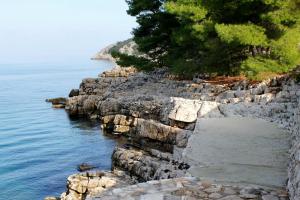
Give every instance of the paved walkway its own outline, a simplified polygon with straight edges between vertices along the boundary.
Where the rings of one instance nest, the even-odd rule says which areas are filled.
[[[289,145],[287,133],[277,127],[271,123],[262,120],[249,118],[211,118],[207,119],[198,119],[194,133],[189,140],[187,148],[184,153],[184,159],[192,166],[189,171],[194,176],[203,179],[221,182],[227,182],[253,184],[275,187],[285,187],[287,176],[287,164]]]

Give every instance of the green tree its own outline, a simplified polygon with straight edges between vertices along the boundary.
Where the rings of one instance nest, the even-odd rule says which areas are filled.
[[[257,77],[261,74],[268,73],[278,73],[287,72],[298,64],[300,60],[299,46],[300,42],[300,0],[182,0],[128,0],[129,14],[136,17],[139,25],[133,32],[134,38],[139,47],[139,51],[147,55],[142,57],[126,56],[115,52],[115,56],[120,58],[120,63],[124,65],[133,65],[141,69],[151,70],[155,67],[167,66],[174,72],[183,75],[188,75],[197,72],[212,72],[220,74],[244,74],[250,77]]]
[[[128,14],[136,17],[139,26],[133,30],[134,37],[134,41],[138,44],[139,51],[147,55],[147,59],[141,58],[139,62],[137,58],[131,58],[128,60],[135,60],[138,64],[145,63],[149,62],[146,67],[148,70],[149,66],[157,67],[165,65],[164,61],[165,53],[170,48],[172,28],[178,26],[177,20],[173,15],[168,13],[163,10],[163,6],[165,1],[161,0],[126,0],[129,6]]]

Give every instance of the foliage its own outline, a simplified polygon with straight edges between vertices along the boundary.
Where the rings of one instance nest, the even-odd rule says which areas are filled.
[[[251,24],[247,25],[244,24],[240,25],[235,25],[216,24],[215,27],[217,33],[221,41],[228,44],[245,45],[258,45],[262,46],[267,45],[267,38],[265,34],[265,29],[259,26]]]
[[[300,0],[187,0],[127,0],[129,7],[128,14],[136,17],[139,26],[133,30],[134,40],[138,45],[139,51],[147,56],[141,57],[127,56],[119,54],[114,55],[119,58],[119,64],[132,65],[149,70],[156,67],[168,67],[176,74],[187,75],[199,72],[208,72],[222,74],[245,74],[251,77],[255,77],[260,73],[280,73],[288,71],[300,63],[299,45],[300,41]]]
[[[111,54],[114,57],[118,58],[118,63],[120,66],[127,67],[134,66],[138,69],[147,71],[151,71],[154,68],[158,67],[155,62],[149,62],[149,59],[144,58],[144,57],[132,55],[123,54],[117,51],[112,51]]]

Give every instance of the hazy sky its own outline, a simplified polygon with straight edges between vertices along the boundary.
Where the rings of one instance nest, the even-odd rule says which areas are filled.
[[[126,14],[127,6],[124,0],[0,0],[0,63],[16,63],[41,62],[56,61],[88,59],[100,49],[104,46],[131,37],[130,33],[135,24],[135,19]]]

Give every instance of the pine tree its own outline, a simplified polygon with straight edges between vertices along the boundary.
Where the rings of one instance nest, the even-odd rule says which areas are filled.
[[[128,14],[137,17],[138,27],[133,31],[134,39],[139,46],[139,50],[148,56],[142,57],[129,57],[124,55],[116,54],[120,58],[120,63],[126,65],[134,65],[142,69],[150,69],[163,66],[169,67],[174,72],[183,75],[187,75],[199,72],[212,72],[220,74],[244,74],[250,77],[258,77],[262,74],[287,72],[300,62],[299,46],[300,42],[300,0],[182,0],[128,0],[129,7]]]

